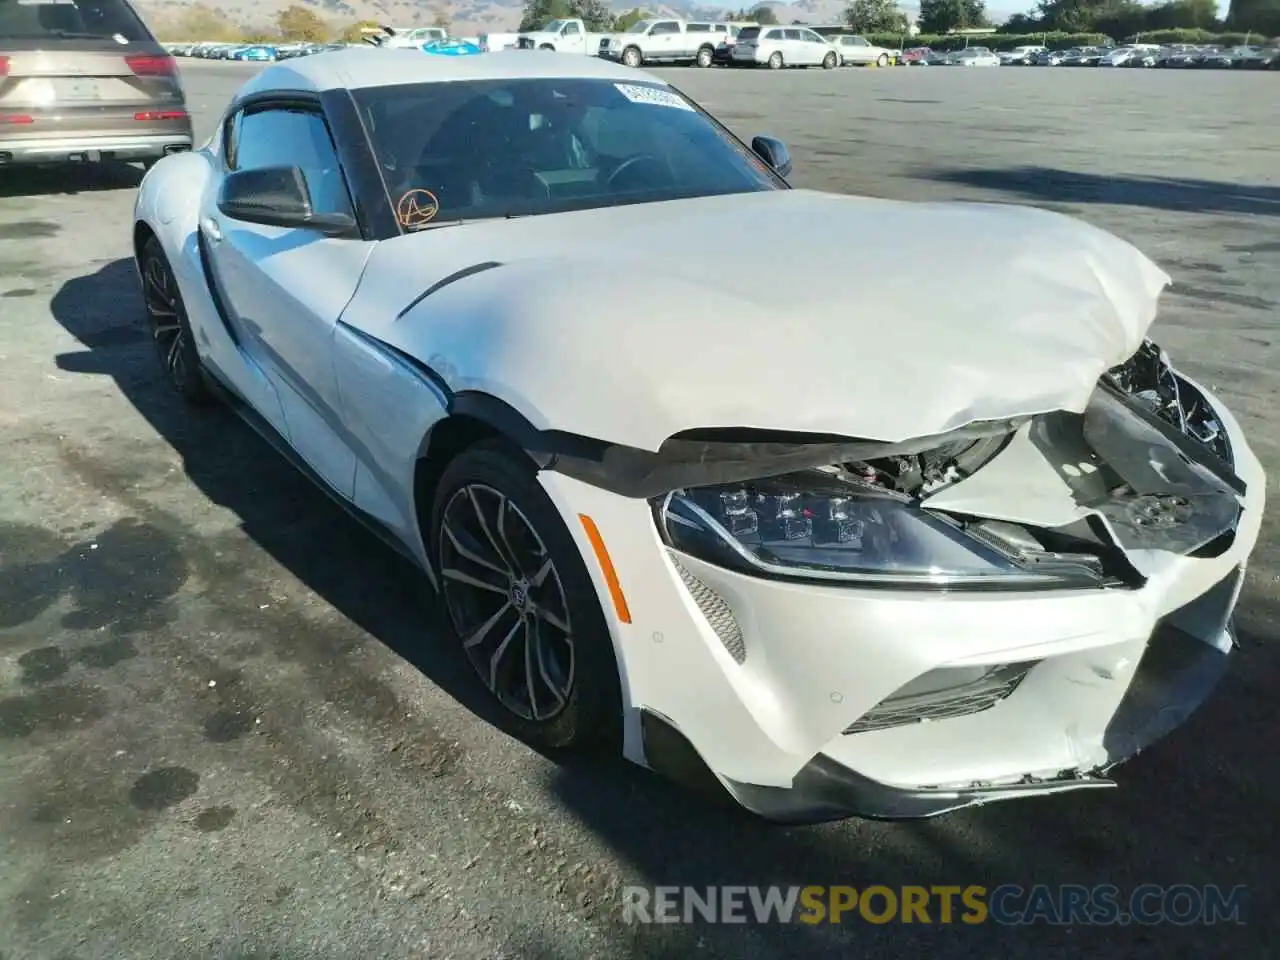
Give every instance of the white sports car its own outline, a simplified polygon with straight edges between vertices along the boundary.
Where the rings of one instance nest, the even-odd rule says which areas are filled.
[[[1263,512],[1264,476],[1234,417],[1145,338],[1169,277],[1125,241],[1062,215],[1012,206],[892,202],[789,188],[786,147],[766,137],[746,146],[662,79],[589,57],[508,53],[441,59],[374,49],[321,54],[268,67],[239,92],[207,145],[156,164],[138,193],[133,240],[152,330],[173,388],[191,403],[221,396],[341,502],[414,560],[439,592],[464,653],[520,735],[553,747],[613,743],[630,759],[673,777],[718,784],[751,811],[777,820],[924,816],[994,800],[1112,784],[1104,772],[1175,727],[1209,694],[1233,648],[1230,618]],[[877,290],[915,292],[892,325],[874,305]],[[850,314],[832,276],[865,292],[866,312]],[[726,291],[706,279],[731,274],[762,278]],[[851,251],[834,234],[877,237]],[[908,228],[880,235],[886,217]]]

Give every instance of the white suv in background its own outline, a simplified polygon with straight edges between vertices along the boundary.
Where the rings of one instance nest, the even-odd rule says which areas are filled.
[[[847,64],[868,65],[873,63],[880,67],[888,66],[895,57],[895,53],[887,49],[873,45],[863,37],[856,35],[842,34],[826,38],[838,50],[841,65]]]
[[[820,66],[830,70],[841,63],[840,54],[832,44],[811,29],[800,26],[745,27],[739,34],[731,55],[734,65],[766,65],[773,70],[796,66]]]
[[[602,57],[617,61],[634,68],[646,63],[681,63],[696,62],[704,66],[710,66],[716,45],[725,39],[729,32],[728,23],[688,22],[676,19],[649,19],[639,21],[623,33],[609,36],[600,41],[598,53]],[[702,63],[705,51],[706,64]]]

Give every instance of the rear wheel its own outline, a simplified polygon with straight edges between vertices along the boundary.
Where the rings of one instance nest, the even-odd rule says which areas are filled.
[[[837,55],[833,52],[829,52],[824,58],[822,62],[822,67],[827,70],[834,69],[837,64]]]
[[[144,301],[154,344],[168,380],[184,401],[194,405],[205,405],[213,399],[204,373],[180,291],[170,265],[157,239],[153,235],[145,241],[138,257],[139,272],[142,280]]]
[[[518,736],[548,748],[618,747],[621,713],[620,683],[610,634],[583,557],[559,513],[537,481],[534,469],[522,452],[500,439],[470,447],[445,469],[435,495],[429,541],[445,607],[468,660]]]
[[[784,65],[783,55],[779,52],[775,52],[768,58],[768,65],[770,69],[777,70],[781,69]]]
[[[714,55],[713,49],[709,47],[703,47],[697,52],[696,62],[697,66],[704,68],[708,68],[712,66]]]

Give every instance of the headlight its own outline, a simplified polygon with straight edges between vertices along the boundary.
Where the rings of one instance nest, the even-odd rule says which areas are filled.
[[[1005,548],[992,537],[974,535],[958,523],[918,508],[910,498],[844,479],[841,474],[816,470],[747,483],[676,490],[651,500],[661,535],[668,546],[711,563],[758,575],[912,587],[1002,587],[1008,589],[1097,586],[1102,580],[1100,566],[1047,553],[1028,554]]]

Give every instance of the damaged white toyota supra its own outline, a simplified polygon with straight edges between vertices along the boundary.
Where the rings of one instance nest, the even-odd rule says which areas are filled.
[[[851,815],[912,819],[984,802],[1112,785],[1107,772],[1177,726],[1210,695],[1235,647],[1230,620],[1263,513],[1264,475],[1235,418],[1146,338],[1168,276],[1125,241],[1062,215],[1002,205],[900,203],[789,188],[786,147],[764,136],[747,146],[663,80],[588,57],[511,52],[426,60],[415,52],[345,50],[271,66],[246,84],[203,149],[161,160],[147,175],[137,200],[133,240],[151,328],[172,387],[193,404],[221,397],[340,502],[418,564],[436,588],[457,636],[423,641],[456,643],[519,735],[551,748],[613,744],[632,760],[680,780],[712,783],[764,818],[803,823]],[[888,326],[875,297],[915,291]],[[867,309],[851,314],[840,292],[852,285]],[[874,244],[830,242],[875,233]]]

